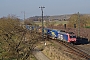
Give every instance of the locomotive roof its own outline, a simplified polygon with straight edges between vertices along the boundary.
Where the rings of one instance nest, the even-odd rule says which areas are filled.
[[[67,34],[69,33],[63,32],[58,32],[61,34]]]

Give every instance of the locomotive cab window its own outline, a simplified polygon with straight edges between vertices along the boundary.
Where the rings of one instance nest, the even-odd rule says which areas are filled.
[[[70,36],[70,38],[76,38],[76,36]]]

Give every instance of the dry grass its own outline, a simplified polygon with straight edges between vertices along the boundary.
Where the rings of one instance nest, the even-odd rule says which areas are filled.
[[[79,57],[68,52],[65,51],[68,49],[62,46],[60,47],[59,48],[55,46],[51,43],[47,41],[47,45],[42,52],[52,60],[85,60],[81,58],[79,58]]]
[[[64,54],[62,53],[63,51],[58,50],[53,47],[54,46],[48,46],[50,47],[46,47],[44,51],[43,49],[43,53],[47,56],[52,60],[72,60],[72,59],[68,57]]]

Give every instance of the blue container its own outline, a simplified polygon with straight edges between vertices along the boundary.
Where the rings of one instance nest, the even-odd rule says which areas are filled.
[[[53,38],[57,38],[58,36],[58,31],[56,30],[51,30],[51,35]]]
[[[58,32],[58,38],[57,39],[61,40],[68,41],[68,37],[67,33],[63,32]]]

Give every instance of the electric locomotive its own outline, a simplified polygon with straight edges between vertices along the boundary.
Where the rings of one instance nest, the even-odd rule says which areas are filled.
[[[50,38],[60,40],[72,43],[76,43],[76,36],[73,34],[67,32],[63,32],[59,30],[54,29],[44,28],[44,31],[45,35],[46,35]]]

